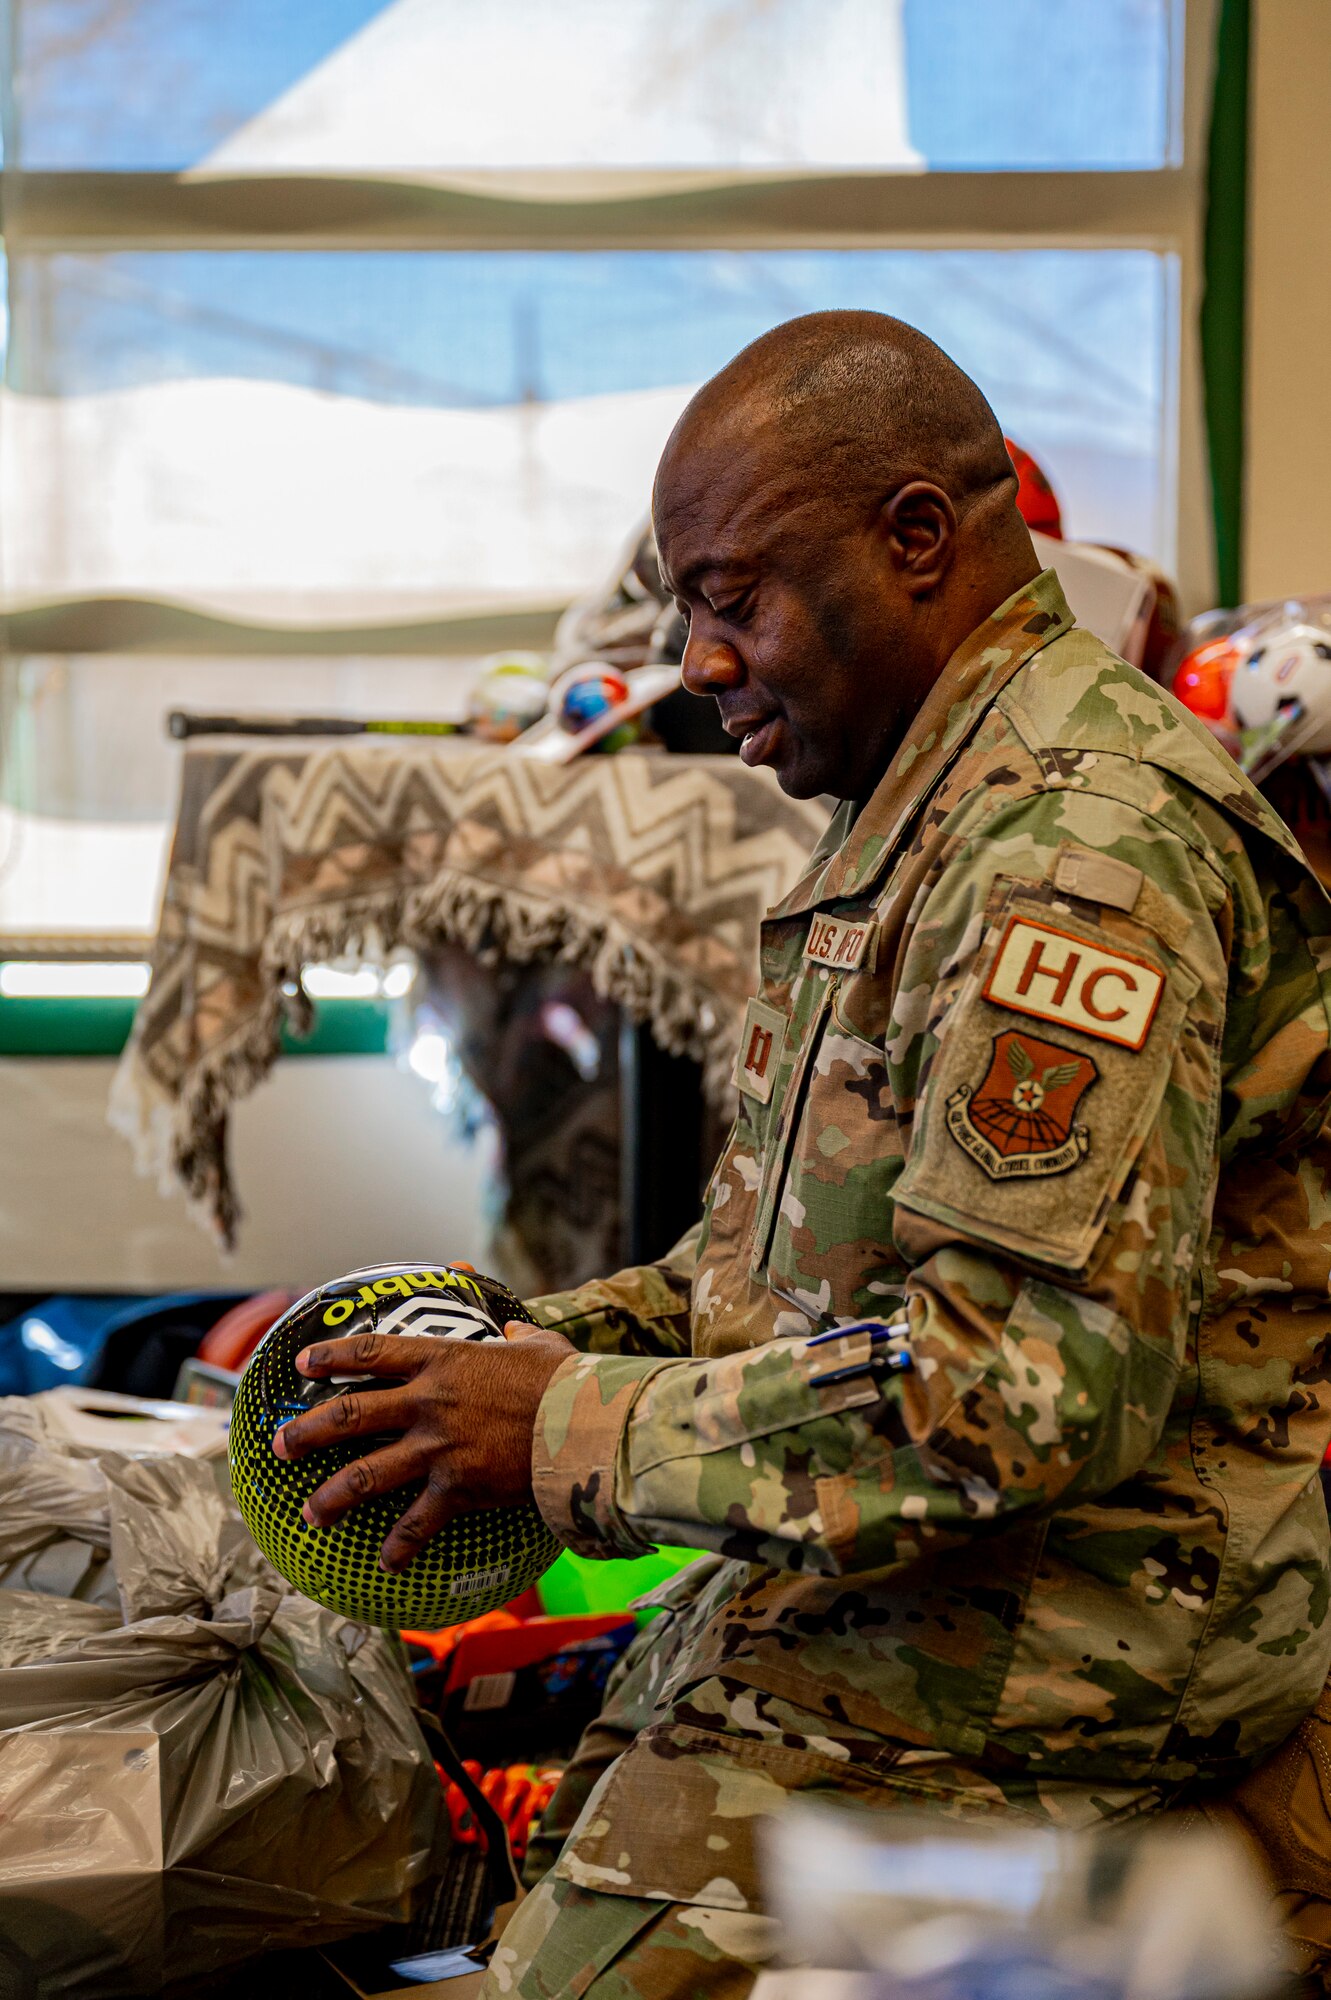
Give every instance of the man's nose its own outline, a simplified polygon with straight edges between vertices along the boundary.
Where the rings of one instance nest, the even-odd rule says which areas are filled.
[[[681,675],[684,687],[691,693],[699,696],[714,695],[740,685],[744,677],[744,668],[740,657],[730,644],[699,629],[695,620],[691,625],[681,665]]]

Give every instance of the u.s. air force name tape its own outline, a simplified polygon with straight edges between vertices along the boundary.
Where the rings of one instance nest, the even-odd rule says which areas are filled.
[[[805,960],[835,970],[856,970],[868,960],[872,964],[872,947],[876,934],[877,924],[871,919],[845,919],[815,914],[812,919],[803,954]]]

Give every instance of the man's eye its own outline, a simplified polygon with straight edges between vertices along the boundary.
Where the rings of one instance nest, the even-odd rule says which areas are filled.
[[[711,604],[710,608],[715,615],[733,624],[744,624],[751,614],[753,606],[753,592],[747,591],[729,600]]]

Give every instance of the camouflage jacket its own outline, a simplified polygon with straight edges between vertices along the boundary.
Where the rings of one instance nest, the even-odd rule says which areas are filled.
[[[540,1313],[587,1351],[560,1370],[543,1401],[534,1457],[538,1504],[565,1543],[587,1555],[631,1555],[660,1540],[717,1552],[662,1675],[647,1728],[617,1765],[603,1810],[571,1845],[574,1880],[710,1899],[699,1863],[615,1859],[649,1761],[780,1757],[771,1719],[789,1704],[825,1735],[825,1756],[900,1775],[952,1759],[1014,1797],[1015,1780],[1117,1795],[1239,1773],[1313,1706],[1331,1663],[1328,1524],[1316,1472],[1331,1433],[1327,1377],[1331,1201],[1324,1122],[1330,1096],[1331,908],[1282,823],[1198,724],[1074,622],[1049,571],[977,628],[948,664],[890,770],[858,816],[842,808],[800,882],[763,926],[761,994],[750,1005],[737,1064],[741,1110],[711,1184],[700,1235],[663,1263],[544,1301]],[[873,1316],[897,1326],[891,1340],[836,1328]]]

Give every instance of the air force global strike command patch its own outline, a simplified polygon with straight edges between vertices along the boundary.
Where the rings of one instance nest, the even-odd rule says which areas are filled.
[[[945,1100],[949,1132],[992,1180],[1060,1174],[1077,1165],[1090,1149],[1088,1126],[1074,1121],[1082,1097],[1098,1077],[1097,1066],[1089,1057],[1015,1029],[998,1035],[992,1043],[992,1060],[979,1086],[962,1085]]]

